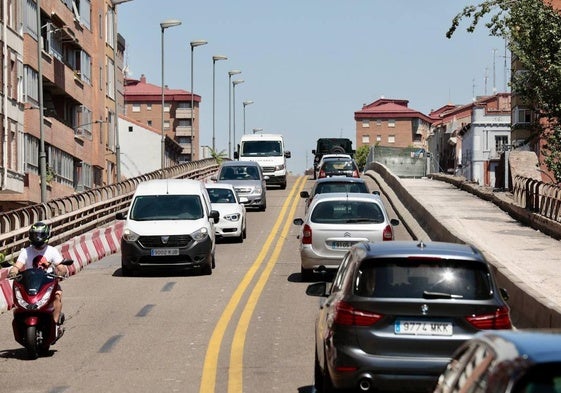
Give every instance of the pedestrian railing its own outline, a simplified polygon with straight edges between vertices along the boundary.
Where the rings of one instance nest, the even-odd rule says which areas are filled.
[[[207,179],[215,173],[218,168],[218,163],[212,158],[171,167],[149,173],[114,184],[89,190],[69,196],[48,201],[44,203],[28,206],[7,212],[0,213],[0,252],[7,261],[14,260],[19,252],[28,242],[28,229],[34,222],[41,221],[51,224],[52,232],[50,244],[57,245],[114,221],[117,213],[126,211],[138,184],[147,180],[165,178],[174,178]]]

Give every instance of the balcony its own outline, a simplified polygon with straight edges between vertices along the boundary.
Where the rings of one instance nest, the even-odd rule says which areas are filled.
[[[189,137],[191,136],[192,128],[191,126],[179,126],[175,128],[175,135],[178,137]]]
[[[1,193],[11,194],[14,193],[20,193],[20,194],[24,192],[24,188],[25,174],[15,172],[9,169],[8,169],[6,178],[6,182],[5,186],[1,191]],[[5,170],[2,168],[2,172]]]
[[[192,109],[190,108],[177,108],[175,111],[175,118],[178,119],[191,119],[192,113]],[[194,112],[193,115],[194,117]]]

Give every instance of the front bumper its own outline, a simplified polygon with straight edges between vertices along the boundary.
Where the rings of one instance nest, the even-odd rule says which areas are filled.
[[[122,266],[133,270],[137,270],[147,268],[186,269],[197,269],[212,263],[213,241],[211,237],[207,236],[203,241],[197,241],[191,240],[184,244],[176,245],[152,247],[143,245],[142,238],[135,242],[128,242],[121,239],[121,256]],[[177,250],[177,255],[154,255],[154,253],[161,253],[165,250],[173,250]]]
[[[240,237],[242,234],[242,221],[241,219],[236,222],[227,221],[222,219],[218,222],[220,223],[215,224],[215,233],[217,237],[224,237],[222,238],[231,237]]]

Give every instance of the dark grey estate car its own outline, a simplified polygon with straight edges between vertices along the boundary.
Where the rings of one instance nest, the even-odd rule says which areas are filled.
[[[510,310],[504,299],[506,292],[499,290],[488,263],[477,249],[468,245],[436,242],[392,241],[393,242],[360,243],[352,247],[345,256],[329,289],[326,282],[310,284],[306,294],[326,297],[319,310],[315,328],[315,384],[318,392],[331,392],[337,389],[424,391],[434,388],[439,374],[443,371],[455,350],[464,342],[482,329],[511,329]]]

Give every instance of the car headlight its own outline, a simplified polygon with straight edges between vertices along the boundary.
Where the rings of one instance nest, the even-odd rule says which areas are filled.
[[[122,237],[125,241],[130,242],[135,242],[138,240],[139,236],[140,235],[131,230],[127,228],[125,228],[123,232]]]
[[[190,234],[191,237],[196,241],[201,241],[205,240],[208,236],[208,231],[206,227],[203,227]]]
[[[240,219],[241,215],[238,213],[231,213],[233,214],[228,214],[224,216],[224,219],[230,221],[238,221]]]
[[[285,165],[283,164],[279,164],[281,165],[276,165],[275,167],[275,171],[283,170],[285,169]]]
[[[256,186],[253,191],[254,194],[261,194],[262,192],[262,187],[260,186]]]

